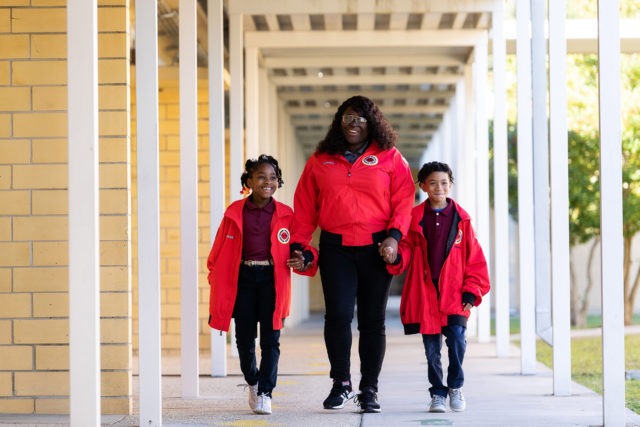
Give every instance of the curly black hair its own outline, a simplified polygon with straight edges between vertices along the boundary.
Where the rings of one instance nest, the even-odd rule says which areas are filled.
[[[423,182],[431,173],[436,172],[443,172],[447,173],[450,180],[452,184],[454,183],[453,172],[449,165],[445,163],[433,161],[423,164],[423,165],[418,173],[417,179],[417,183]]]
[[[383,149],[389,149],[395,146],[398,138],[398,135],[384,116],[377,104],[365,96],[358,95],[349,98],[342,103],[335,114],[333,120],[325,137],[318,144],[316,151],[322,153],[335,154],[342,153],[347,150],[347,144],[343,134],[341,122],[343,113],[350,107],[361,116],[367,119],[368,133],[369,141],[374,141]]]
[[[253,173],[257,170],[259,165],[264,164],[269,164],[273,167],[275,171],[278,184],[278,188],[281,188],[284,183],[282,176],[282,172],[278,164],[278,162],[274,157],[264,154],[260,154],[257,159],[248,159],[245,163],[245,170],[241,176],[241,184],[243,188],[249,188],[247,184],[247,180],[252,177]]]

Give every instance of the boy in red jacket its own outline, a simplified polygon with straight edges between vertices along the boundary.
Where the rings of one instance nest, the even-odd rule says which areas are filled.
[[[429,195],[426,201],[413,208],[411,225],[407,237],[400,241],[397,258],[386,267],[393,274],[407,273],[401,298],[400,313],[406,334],[421,333],[428,364],[428,379],[431,385],[429,389],[431,397],[429,412],[446,412],[446,400],[448,395],[450,409],[457,412],[465,410],[466,405],[462,391],[464,376],[462,365],[466,348],[466,324],[472,307],[479,305],[490,289],[490,282],[486,260],[471,224],[471,217],[454,200],[448,197],[453,181],[453,172],[446,163],[432,162],[423,165],[418,174],[418,182],[421,189]],[[445,385],[441,360],[442,339],[443,334],[448,348],[449,365]]]
[[[289,259],[290,231],[294,214],[290,207],[275,200],[272,195],[283,184],[282,173],[275,158],[264,154],[255,159],[247,160],[241,179],[243,193],[252,192],[248,197],[234,202],[226,209],[208,258],[207,266],[209,270],[208,280],[211,288],[209,310],[209,327],[228,332],[232,316],[235,320],[237,345],[242,373],[249,387],[249,406],[255,414],[271,414],[272,391],[275,387],[280,350],[279,343],[280,331],[289,312],[291,297],[291,268],[303,267],[298,259]],[[258,322],[260,326],[260,338],[261,360],[258,368],[256,361],[255,345]],[[309,260],[317,260],[317,252],[313,248],[305,247],[303,252]],[[317,269],[316,261],[312,261],[305,267],[305,275],[314,275]]]

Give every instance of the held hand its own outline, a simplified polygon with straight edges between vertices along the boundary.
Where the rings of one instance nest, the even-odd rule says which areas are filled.
[[[463,311],[472,310],[470,309],[474,306],[472,304],[468,303],[463,303],[462,305]]]
[[[305,265],[304,261],[304,257],[301,250],[294,250],[293,258],[287,259],[287,266],[301,272],[303,272],[307,270],[310,264]]]
[[[387,237],[384,241],[378,244],[379,248],[379,253],[385,262],[390,264],[396,261],[397,255],[397,250],[398,242],[393,238]]]

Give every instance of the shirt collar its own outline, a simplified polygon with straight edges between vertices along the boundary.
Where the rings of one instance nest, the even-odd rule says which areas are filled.
[[[450,198],[447,198],[447,205],[443,210],[439,211],[439,214],[442,215],[447,216],[452,214],[453,210],[453,203],[452,203]],[[428,201],[424,204],[426,204],[426,208],[427,212],[433,214],[437,212],[431,207],[431,206]]]
[[[251,196],[250,195],[247,199],[245,206],[247,209],[254,210],[263,210],[267,213],[273,213],[275,208],[275,203],[273,203],[273,198],[271,198],[267,204],[263,207],[259,207],[253,203]]]

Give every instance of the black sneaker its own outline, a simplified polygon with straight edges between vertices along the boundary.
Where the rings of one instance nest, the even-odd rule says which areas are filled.
[[[342,409],[348,400],[354,397],[354,394],[350,385],[343,385],[341,381],[334,381],[333,386],[328,397],[323,402],[324,409]]]
[[[381,408],[377,398],[377,393],[371,388],[365,388],[361,393],[357,395],[355,400],[358,405],[361,409],[361,413],[381,413]]]

